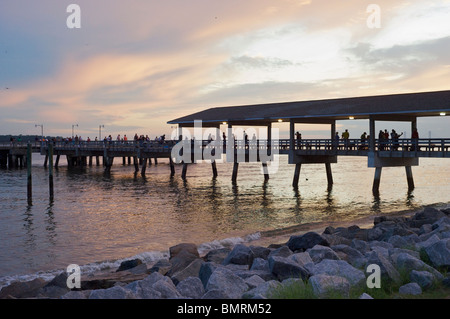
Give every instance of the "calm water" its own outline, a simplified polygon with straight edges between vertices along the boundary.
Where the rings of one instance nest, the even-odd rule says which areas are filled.
[[[383,168],[379,198],[374,198],[371,192],[374,168],[367,168],[367,159],[355,157],[339,157],[339,163],[332,165],[334,184],[332,190],[327,190],[325,167],[321,165],[303,165],[298,190],[291,188],[294,166],[287,164],[287,156],[280,156],[280,168],[265,185],[259,164],[240,164],[237,187],[231,184],[232,163],[217,164],[219,177],[213,181],[210,164],[189,165],[187,183],[181,180],[181,167],[176,167],[178,174],[171,180],[168,163],[160,160],[159,164],[148,167],[145,179],[134,173],[134,166],[114,165],[109,176],[104,175],[103,167],[69,168],[63,164],[54,174],[55,196],[54,201],[49,200],[47,170],[42,167],[43,159],[34,154],[33,167],[33,199],[30,206],[26,195],[26,170],[0,170],[0,287],[11,280],[63,269],[73,263],[93,268],[110,263],[117,265],[118,260],[138,255],[142,258],[157,258],[164,254],[170,246],[183,242],[206,243],[213,245],[217,240],[243,238],[247,235],[304,223],[332,220],[348,220],[374,214],[383,214],[437,203],[447,205],[450,201],[450,176],[448,159],[420,159],[420,167],[413,167],[416,189],[408,194],[404,168]]]

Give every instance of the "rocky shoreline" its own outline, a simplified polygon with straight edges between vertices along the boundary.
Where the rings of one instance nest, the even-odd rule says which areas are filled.
[[[0,290],[0,299],[181,299],[258,299],[271,298],[274,291],[290,285],[305,285],[305,281],[311,285],[315,298],[327,298],[330,291],[338,292],[340,296],[348,297],[350,289],[367,284],[370,273],[366,267],[378,264],[383,284],[403,282],[395,293],[407,297],[420,295],[438,285],[450,288],[450,279],[447,272],[450,268],[450,209],[426,208],[409,216],[382,216],[374,218],[372,227],[364,228],[355,225],[334,227],[329,225],[322,232],[308,231],[302,234],[291,235],[286,242],[264,245],[253,245],[239,244],[229,248],[214,249],[201,257],[197,245],[184,242],[169,249],[169,257],[148,264],[139,259],[127,260],[117,269],[81,276],[81,288],[70,290],[67,286],[68,273],[63,272],[50,281],[38,278],[28,282],[14,282]],[[368,294],[362,294],[359,298],[373,298]]]

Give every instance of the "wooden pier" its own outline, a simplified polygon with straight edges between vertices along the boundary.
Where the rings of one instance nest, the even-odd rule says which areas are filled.
[[[168,122],[178,125],[179,140],[153,141],[134,141],[70,142],[62,141],[39,143],[31,145],[6,143],[0,146],[0,166],[11,169],[26,167],[32,152],[45,155],[44,166],[52,165],[55,156],[54,167],[58,167],[61,156],[66,156],[69,167],[95,165],[103,165],[106,173],[110,172],[116,158],[122,158],[122,165],[133,164],[135,173],[145,175],[147,166],[159,159],[169,159],[170,175],[175,176],[175,164],[182,165],[182,179],[188,178],[188,164],[206,161],[211,164],[213,177],[218,177],[216,161],[226,155],[226,162],[233,162],[232,182],[236,184],[240,162],[258,162],[262,165],[265,182],[270,179],[268,164],[276,154],[289,156],[289,164],[295,165],[293,181],[292,185],[297,188],[302,165],[311,164],[324,164],[329,188],[333,184],[332,165],[341,156],[363,156],[368,158],[368,167],[375,168],[373,192],[378,193],[383,167],[405,167],[407,184],[410,189],[414,188],[412,166],[419,166],[419,158],[450,158],[450,138],[441,138],[425,139],[421,138],[377,139],[376,121],[411,122],[411,132],[417,131],[417,118],[428,116],[450,116],[450,91],[431,92],[352,98],[297,102],[277,103],[230,107],[213,108]],[[368,135],[367,139],[335,139],[337,120],[365,119],[369,120]],[[295,124],[330,124],[330,139],[299,139],[296,135]],[[196,128],[200,120],[203,128],[215,129],[217,138],[222,136],[220,127],[226,125],[228,140],[215,140],[192,139],[182,132],[187,128]],[[267,128],[267,139],[233,140],[232,135],[233,126]],[[289,122],[289,139],[276,139],[272,137],[272,123]]]

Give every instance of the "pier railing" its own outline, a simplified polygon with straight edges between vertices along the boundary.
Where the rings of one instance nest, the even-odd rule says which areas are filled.
[[[72,151],[76,150],[91,151],[101,151],[106,149],[110,151],[132,152],[138,149],[144,152],[156,152],[169,153],[171,149],[180,141],[168,140],[162,142],[158,141],[139,141],[57,141],[35,142],[31,143],[34,151],[40,150],[41,152],[47,150],[49,142],[53,144],[54,150],[63,151]],[[435,156],[450,157],[450,138],[434,138],[430,139],[401,139],[395,140],[389,139],[387,140],[375,139],[374,151],[380,153],[393,152],[414,153],[418,156],[427,156],[427,154]],[[355,155],[366,156],[370,148],[370,140],[356,139],[296,139],[293,146],[294,152],[313,154],[314,152],[321,153],[332,153],[336,155]],[[261,150],[268,149],[277,150],[281,154],[287,154],[291,149],[291,143],[290,139],[269,140],[258,139],[260,140],[234,140],[234,150],[249,150],[256,149]],[[24,149],[28,146],[26,142],[5,142],[0,144],[0,150],[11,150]],[[190,140],[192,149],[200,147],[203,148],[210,148],[214,147],[211,140],[196,141]],[[223,141],[218,141],[216,145],[223,146],[224,154],[230,146],[228,140]]]

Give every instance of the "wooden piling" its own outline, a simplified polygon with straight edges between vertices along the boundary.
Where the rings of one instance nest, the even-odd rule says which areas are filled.
[[[329,187],[333,185],[334,181],[333,183],[333,178],[332,174],[331,165],[330,163],[325,163],[327,177],[328,185]]]
[[[59,165],[60,157],[62,155],[59,154],[56,156],[55,167],[57,169]]]
[[[376,167],[374,179],[373,186],[372,190],[374,194],[378,194],[379,192],[380,181],[381,179],[382,167]]]
[[[31,143],[28,143],[27,146],[27,196],[29,202],[32,198],[32,153],[32,148]]]
[[[216,163],[215,159],[214,161],[211,162],[212,170],[213,174],[213,178],[216,178],[218,175]]]
[[[173,161],[171,157],[169,157],[169,161],[171,173],[170,177],[171,176],[172,178],[175,174],[175,169]]]
[[[264,180],[267,181],[269,180],[269,175],[268,170],[267,163],[262,163],[262,165],[264,176]]]
[[[135,168],[135,172],[139,172],[139,164],[137,156],[133,156],[133,159]]]
[[[144,176],[146,172],[147,162],[148,164],[148,158],[143,158],[142,162],[141,175]]]
[[[48,151],[49,169],[49,193],[50,201],[53,201],[54,197],[54,190],[53,171],[53,144],[51,143],[49,143],[48,147]]]
[[[238,173],[239,163],[236,161],[235,161],[233,166],[232,181],[234,183],[238,182],[237,181],[237,177]]]
[[[301,168],[301,164],[299,163],[297,163],[295,167],[295,170],[293,182],[293,187],[297,188],[298,186],[300,174]]]
[[[411,166],[405,166],[406,173],[408,186],[408,189],[411,190],[415,188],[414,181],[413,177],[412,170]]]
[[[186,178],[188,164],[184,162],[183,161],[182,175],[182,179],[185,180]]]

